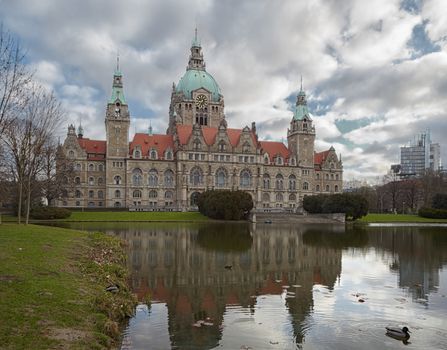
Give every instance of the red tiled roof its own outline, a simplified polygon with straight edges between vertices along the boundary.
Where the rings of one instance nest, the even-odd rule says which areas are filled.
[[[260,144],[262,149],[264,153],[268,153],[271,161],[273,162],[273,158],[277,155],[280,154],[284,159],[288,159],[290,154],[290,152],[286,146],[282,142],[266,141],[260,141]]]
[[[322,152],[316,153],[314,153],[314,164],[319,165],[320,165],[324,162],[328,155],[330,151],[331,150],[327,150]]]
[[[82,148],[88,153],[92,154],[92,153],[105,155],[106,153],[106,141],[100,140],[91,140],[88,138],[77,138],[78,142],[81,147]]]
[[[173,149],[173,139],[172,135],[164,135],[158,134],[150,135],[143,133],[136,133],[133,139],[130,143],[129,147],[129,151],[132,156],[133,151],[136,146],[141,146],[141,151],[143,156],[147,156],[150,150],[153,149],[157,150],[159,158],[163,157],[165,151],[169,148]]]
[[[177,133],[179,137],[179,140],[182,145],[187,144],[192,133],[192,129],[193,129],[192,125],[177,125]],[[202,126],[202,131],[205,142],[208,145],[213,145],[215,142],[216,136],[218,132],[218,128],[214,127],[208,127]],[[238,145],[240,137],[242,133],[242,129],[233,129],[227,128],[227,134],[229,138],[231,144],[234,148]],[[253,133],[251,133],[253,141],[256,146],[256,141],[255,137]]]

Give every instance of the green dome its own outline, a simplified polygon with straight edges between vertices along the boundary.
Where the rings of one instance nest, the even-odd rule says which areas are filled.
[[[188,69],[180,80],[176,88],[176,92],[183,92],[186,98],[192,99],[192,92],[198,89],[203,88],[209,91],[212,95],[212,99],[214,102],[218,102],[221,95],[219,86],[213,77],[208,73],[204,70]]]

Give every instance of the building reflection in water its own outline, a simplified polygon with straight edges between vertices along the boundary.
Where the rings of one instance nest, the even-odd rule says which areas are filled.
[[[286,305],[291,316],[296,342],[301,343],[305,334],[302,328],[303,321],[313,308],[312,290],[314,284],[320,284],[332,289],[341,271],[341,251],[338,247],[316,246],[303,244],[303,237],[306,227],[261,225],[237,224],[224,225],[218,224],[207,225],[165,225],[121,230],[115,229],[110,231],[129,242],[129,262],[132,273],[131,280],[133,289],[142,301],[149,294],[152,300],[167,303],[169,328],[172,345],[180,348],[185,345],[201,348],[211,348],[217,345],[221,337],[223,317],[227,306],[238,305],[253,311],[259,295],[281,295],[284,291],[283,286],[288,285],[296,294],[287,298]],[[207,317],[211,319],[214,325],[198,332],[192,324]]]

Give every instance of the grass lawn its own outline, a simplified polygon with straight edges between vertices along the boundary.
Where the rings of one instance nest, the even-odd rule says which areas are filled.
[[[434,219],[419,217],[418,215],[400,214],[368,214],[368,215],[358,220],[358,222],[373,223],[390,223],[395,222],[416,223],[447,223],[447,219]]]
[[[65,229],[31,225],[1,224],[0,229],[0,311],[2,318],[0,325],[0,349],[49,349],[53,348],[74,349],[97,349],[108,348],[115,344],[119,335],[118,322],[133,311],[134,297],[129,291],[126,283],[127,273],[124,249],[120,240],[101,234],[93,234]],[[105,291],[105,287],[112,283],[117,283],[120,287],[119,293],[113,294]]]

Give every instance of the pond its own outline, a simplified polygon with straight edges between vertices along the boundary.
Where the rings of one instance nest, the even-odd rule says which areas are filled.
[[[120,237],[128,243],[128,262],[131,273],[131,286],[141,302],[123,334],[122,349],[359,349],[447,349],[447,228],[432,226],[389,226],[355,227],[340,225],[210,224],[145,224],[129,223],[117,224],[80,223],[69,225],[73,228],[100,231]],[[405,343],[385,335],[385,326],[409,327],[412,337]],[[144,305],[149,295],[152,302]]]

